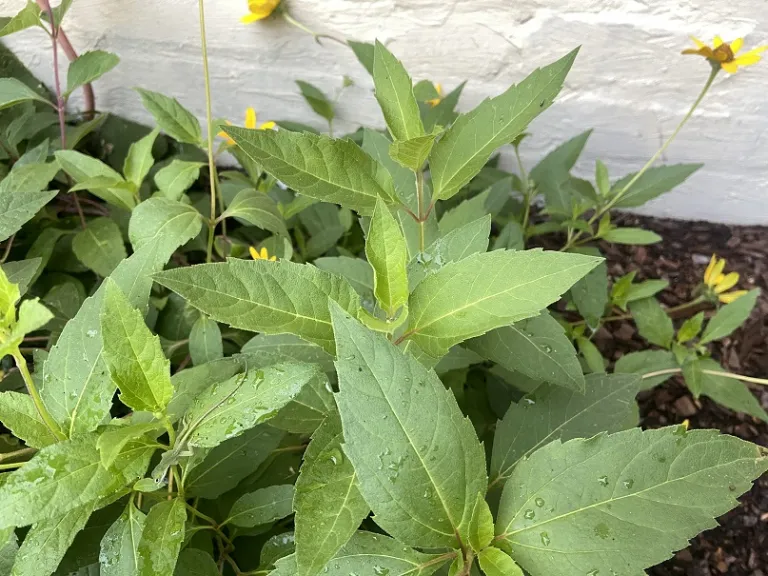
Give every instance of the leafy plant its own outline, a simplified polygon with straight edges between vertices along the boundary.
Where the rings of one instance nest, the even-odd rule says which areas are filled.
[[[71,62],[66,92],[59,85],[55,103],[23,74],[0,79],[1,200],[0,341],[7,371],[0,387],[0,497],[0,574],[207,575],[431,575],[635,575],[666,558],[727,511],[768,467],[766,449],[713,430],[688,430],[687,425],[642,431],[634,398],[639,391],[681,372],[692,391],[766,420],[750,391],[711,359],[706,345],[729,334],[748,318],[759,292],[728,292],[739,281],[714,257],[699,293],[677,310],[663,309],[654,296],[668,286],[663,280],[610,279],[596,241],[643,244],[661,240],[649,231],[612,225],[611,209],[638,206],[684,181],[698,166],[648,166],[611,184],[607,167],[598,161],[594,184],[570,174],[590,134],[581,134],[555,149],[528,173],[521,161],[518,175],[498,169],[495,153],[509,143],[518,157],[528,124],[554,101],[578,52],[574,51],[464,114],[455,110],[463,84],[447,95],[429,81],[414,83],[400,61],[382,44],[349,43],[371,75],[388,133],[367,128],[339,140],[331,136],[337,101],[305,81],[297,84],[308,104],[327,123],[329,135],[286,121],[258,123],[251,108],[244,129],[213,119],[203,34],[208,109],[206,129],[178,100],[141,88],[138,95],[158,125],[139,134],[121,156],[104,156],[87,135],[100,126],[66,118],[66,97],[116,65],[116,56],[94,51]],[[654,349],[623,356],[610,374],[591,335],[617,318],[631,318]],[[1,27],[4,34],[39,24],[57,41],[68,2],[45,12],[32,2]],[[676,326],[670,314],[707,304],[723,305],[706,321],[702,311]],[[283,6],[251,2],[249,21],[262,20]],[[218,169],[220,152],[236,157],[242,170]],[[534,247],[562,239],[559,251]]]

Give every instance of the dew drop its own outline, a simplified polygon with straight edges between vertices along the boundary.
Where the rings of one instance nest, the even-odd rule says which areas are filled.
[[[95,329],[91,329],[86,332],[86,336],[90,338],[92,338],[96,336],[97,332]]]
[[[598,576],[599,572],[599,570],[597,569],[592,569],[586,573],[586,576]]]
[[[350,361],[355,360],[356,356],[355,355],[351,355],[346,357],[345,358],[346,361]]]
[[[600,476],[598,479],[598,483],[603,486],[606,487],[609,485],[609,481],[607,476]]]
[[[544,546],[548,546],[550,543],[550,537],[549,537],[547,532],[541,532],[540,535],[541,541]]]
[[[547,345],[546,344],[543,348],[546,353],[552,353],[553,350],[551,346]]]
[[[373,570],[375,575],[378,576],[388,576],[388,575],[390,571],[386,568],[378,565],[374,565]]]
[[[623,484],[626,487],[624,488],[630,489],[632,488],[634,484],[634,480],[632,479],[628,479],[624,481]]]
[[[527,519],[531,520],[535,518],[535,511],[531,509],[529,509],[524,512],[524,517]]]
[[[540,498],[536,498],[535,501],[536,506],[541,508],[542,507],[546,504],[545,503],[544,499]]]

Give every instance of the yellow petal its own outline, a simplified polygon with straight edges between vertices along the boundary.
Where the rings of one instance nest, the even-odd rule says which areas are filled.
[[[219,131],[217,134],[217,136],[222,138],[227,139],[229,138],[225,131]]]
[[[710,280],[711,285],[716,284],[717,278],[721,275],[726,264],[726,261],[723,257],[717,260],[711,273]]]
[[[745,54],[737,58],[732,62],[738,66],[749,66],[753,65],[757,63],[761,60],[761,56],[754,54]]]
[[[262,247],[260,253],[260,257],[263,259],[268,259],[268,252],[266,248],[267,247]]]
[[[691,40],[696,44],[698,48],[702,48],[706,46],[706,44],[697,38],[693,36],[690,36]]]
[[[432,99],[425,102],[432,107],[436,107],[441,101],[440,97],[435,99]]]
[[[727,304],[731,303],[749,292],[746,290],[739,290],[735,291],[725,294],[721,294],[719,297],[720,302]]]
[[[277,257],[273,255],[273,256],[269,258],[269,261],[276,261],[277,259]]]
[[[271,130],[275,128],[277,124],[273,121],[267,121],[269,122],[264,122],[260,127],[261,130]]]
[[[759,55],[768,50],[768,46],[760,46],[748,51],[741,55],[741,57],[743,57],[755,55]]]
[[[712,277],[712,273],[717,263],[717,258],[715,254],[713,254],[703,276],[704,282],[708,286],[710,285],[710,281]]]
[[[739,278],[739,274],[736,272],[732,272],[724,276],[722,274],[718,279],[715,286],[714,291],[718,294],[725,292],[735,286],[738,282]]]
[[[743,38],[736,38],[730,45],[732,52],[735,54],[739,52],[743,46]]]
[[[724,42],[720,36],[719,35],[714,37],[713,45],[716,49],[717,48],[723,44]]]
[[[734,61],[730,62],[722,62],[721,64],[721,68],[730,74],[733,74],[737,72],[739,65]]]
[[[442,85],[439,83],[438,83],[434,85],[436,91],[439,97],[442,97]]]
[[[259,253],[258,252],[255,247],[251,246],[250,248],[249,246],[249,252],[253,260],[257,260],[260,259]]]
[[[245,24],[249,24],[263,19],[270,15],[269,13],[265,14],[260,12],[253,12],[241,17],[240,22]]]
[[[245,119],[245,127],[249,129],[255,129],[257,121],[257,116],[254,108],[249,106],[246,110]]]

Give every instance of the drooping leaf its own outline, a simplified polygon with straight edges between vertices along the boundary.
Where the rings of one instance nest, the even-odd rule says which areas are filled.
[[[374,44],[349,40],[347,43],[354,53],[360,62],[368,72],[369,74],[373,75],[374,57],[375,49]]]
[[[584,393],[544,384],[517,404],[513,403],[499,424],[495,435],[491,463],[491,484],[495,485],[508,479],[520,462],[545,445],[556,440],[566,441],[576,438],[589,438],[600,432],[617,432],[637,424],[638,410],[634,400],[640,385],[639,377],[631,374],[621,375],[594,374],[586,376]]]
[[[701,345],[712,341],[721,339],[729,335],[746,321],[753,309],[760,293],[760,289],[754,289],[736,300],[724,306],[709,320],[700,340]]]
[[[183,194],[199,178],[200,168],[205,165],[201,162],[186,161],[174,159],[170,164],[158,170],[154,176],[154,180],[161,194],[165,197],[171,200],[180,200]]]
[[[380,305],[390,318],[408,301],[408,281],[406,268],[407,262],[407,249],[404,237],[398,224],[384,202],[379,201],[372,217],[365,246],[366,256],[373,269],[374,275],[374,292]]]
[[[210,319],[206,315],[201,315],[192,328],[189,339],[189,350],[193,365],[203,364],[207,362],[216,360],[223,357],[223,346],[221,332],[216,322]]]
[[[41,10],[39,6],[32,0],[27,0],[25,6],[12,17],[4,18],[0,24],[0,38],[28,28],[39,25]],[[4,574],[1,570],[0,574]]]
[[[654,372],[679,368],[679,366],[674,356],[671,352],[664,350],[646,350],[622,355],[615,364],[615,373],[629,373],[636,374],[640,376]],[[653,377],[641,379],[641,390],[649,389],[661,384],[673,376],[672,372]]]
[[[286,517],[292,514],[292,503],[294,495],[294,485],[277,485],[261,489],[245,494],[234,503],[225,522],[241,528],[252,528],[259,525],[267,524]]]
[[[550,152],[531,170],[530,177],[536,184],[537,191],[543,195],[545,200],[547,211],[552,214],[571,216],[573,203],[578,197],[571,184],[571,171],[581,154],[592,131],[588,130],[572,138],[560,145]]]
[[[678,164],[676,165],[660,166],[649,168],[615,204],[614,208],[632,208],[640,206],[653,199],[671,190],[682,183],[691,175],[704,165],[700,164]],[[635,177],[634,173],[626,176],[614,184],[611,189],[611,194],[615,195],[624,188]]]
[[[342,448],[343,439],[341,422],[337,413],[332,413],[316,431],[304,455],[304,460],[296,485],[296,494],[294,499],[297,576],[315,576],[336,554],[341,547],[353,536],[370,509],[360,493],[355,469],[349,459],[345,457]]]
[[[271,175],[302,194],[326,202],[336,203],[365,215],[371,214],[378,198],[392,205],[395,197],[392,179],[387,171],[350,140],[333,140],[326,136],[285,131],[251,130],[234,127],[227,127],[223,130],[231,137],[245,154],[264,168]]]
[[[412,80],[400,61],[381,43],[376,40],[374,49],[373,76],[376,97],[391,134],[396,141],[405,141],[422,136],[424,131],[418,105],[414,96]]]
[[[138,576],[168,576],[173,574],[184,538],[185,528],[185,523],[187,516],[184,499],[176,498],[170,501],[164,501],[152,507],[145,520],[143,532],[138,547]]]
[[[0,393],[0,421],[7,428],[12,431],[14,435],[22,440],[29,446],[36,448],[42,448],[56,442],[57,438],[44,422],[31,397],[25,394],[10,391]]]
[[[27,222],[34,217],[42,207],[54,198],[57,192],[53,190],[44,190],[59,169],[56,162],[46,164],[30,164],[18,167],[10,172],[0,183],[0,241],[4,241],[19,230]]]
[[[55,152],[55,156],[61,167],[77,184],[70,191],[85,189],[110,204],[128,211],[132,210],[136,203],[136,199],[129,189],[128,184],[120,174],[106,164],[95,158],[73,150],[59,150]]]
[[[79,261],[88,268],[92,270],[99,276],[108,277],[121,261],[127,258],[127,254],[120,229],[113,219],[102,217],[90,220],[87,227],[76,234],[72,241],[72,250]]]
[[[307,82],[298,79],[296,82],[304,98],[316,114],[317,114],[329,121],[333,120],[335,115],[333,105],[323,92],[315,86]]]
[[[634,429],[584,440],[556,441],[541,449],[517,466],[502,495],[497,522],[497,541],[530,573],[554,576],[594,573],[636,574],[670,557],[673,551],[685,547],[692,536],[717,525],[714,519],[739,504],[736,498],[750,487],[752,481],[768,469],[768,460],[762,449],[745,441],[710,430],[685,431],[681,426],[645,431]]]
[[[674,334],[674,327],[671,319],[655,298],[651,297],[636,301],[630,304],[630,310],[632,314],[640,335],[651,343],[666,348],[670,347]]]
[[[707,373],[706,371],[727,372],[715,361],[710,358],[703,358],[699,361],[702,372],[700,386],[700,393],[710,398],[716,402],[732,410],[744,413],[768,423],[768,414],[746,384],[735,379]]]
[[[544,314],[497,329],[477,338],[467,341],[466,346],[484,358],[495,362],[507,369],[519,372],[533,379],[577,390],[584,390],[584,377],[575,351],[562,326],[548,314]]]
[[[229,259],[226,263],[207,264],[171,270],[155,276],[157,282],[184,297],[194,306],[214,320],[242,329],[270,334],[291,333],[321,346],[328,352],[334,352],[333,335],[327,303],[332,300],[338,303],[347,311],[355,313],[359,305],[357,295],[346,280],[308,265],[302,265],[282,260],[276,262]]]
[[[101,50],[93,50],[82,54],[75,59],[69,66],[67,76],[67,89],[65,95],[72,94],[76,89],[97,79],[114,68],[120,61],[119,57],[115,54]]]
[[[133,210],[129,224],[129,238],[135,250],[150,243],[160,243],[164,248],[168,245],[180,246],[195,237],[199,233],[202,226],[202,218],[200,214],[194,207],[162,197],[154,197],[143,202]]]
[[[51,104],[46,99],[19,80],[15,78],[0,78],[0,110],[4,109],[19,103],[26,101],[36,101]]]
[[[159,127],[167,134],[178,141],[195,145],[200,145],[202,141],[202,133],[200,124],[196,117],[179,103],[176,99],[165,96],[159,93],[137,88],[144,106],[154,117]]]
[[[606,362],[597,346],[588,337],[580,336],[575,339],[576,345],[586,365],[585,371],[589,373],[601,373],[605,372],[606,366]]]
[[[191,427],[187,441],[190,446],[205,447],[214,447],[224,441],[235,437],[258,424],[267,421],[275,415],[277,411],[298,395],[304,385],[320,372],[315,366],[298,363],[276,365],[234,376],[225,382],[212,386],[200,394],[188,412],[186,417]]]
[[[463,416],[451,392],[446,389],[434,373],[426,369],[416,360],[400,351],[382,335],[368,330],[337,306],[333,306],[333,320],[337,350],[337,368],[340,391],[336,398],[344,429],[344,450],[351,460],[359,478],[361,494],[373,509],[377,523],[399,539],[424,547],[455,546],[457,537],[466,542],[471,515],[478,493],[484,493],[487,485],[484,454],[470,421]]]
[[[461,115],[452,125],[433,149],[430,162],[435,199],[447,199],[455,194],[477,174],[497,148],[512,141],[536,116],[547,108],[558,94],[578,51],[575,50],[553,64],[535,71],[518,85],[514,85],[501,95],[483,102],[471,112]]]
[[[414,172],[421,170],[425,163],[441,131],[436,131],[428,134],[402,141],[397,140],[390,145],[389,153],[391,158],[403,166]]]
[[[126,179],[139,189],[154,163],[154,158],[152,154],[152,149],[156,139],[159,134],[159,129],[156,128],[139,140],[131,144],[125,159],[123,170],[124,175]]]
[[[138,570],[138,548],[146,521],[146,515],[130,502],[124,512],[107,531],[101,542],[101,551],[99,556],[100,576],[134,576]]]
[[[439,358],[453,345],[491,330],[535,315],[554,301],[575,282],[601,262],[597,258],[581,255],[533,250],[520,252],[498,250],[481,254],[475,254],[446,266],[423,280],[412,293],[409,301],[410,319],[406,335],[428,355]]]
[[[618,244],[645,245],[657,243],[661,241],[662,237],[651,231],[640,228],[613,228],[606,233],[601,237],[606,241]]]
[[[221,217],[231,217],[239,219],[246,223],[287,237],[288,233],[283,216],[280,212],[276,203],[267,195],[252,188],[245,188],[238,193]]]
[[[478,555],[478,561],[481,568],[486,576],[525,576],[522,570],[509,555],[497,548],[490,547],[481,551]]]

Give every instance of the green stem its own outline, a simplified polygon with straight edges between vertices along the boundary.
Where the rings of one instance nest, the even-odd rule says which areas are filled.
[[[702,373],[710,375],[733,379],[765,386],[768,386],[768,379],[764,379],[738,374],[713,370],[703,369]],[[640,377],[643,379],[647,379],[659,376],[677,374],[682,372],[682,368],[671,368],[673,369],[668,369],[656,371],[644,374]]]
[[[161,421],[167,432],[169,437],[169,444],[171,447],[175,445],[176,439],[176,433],[170,420],[167,415],[164,415]]]
[[[532,199],[530,196],[530,192],[529,179],[523,163],[519,153],[519,149],[516,145],[514,149],[519,169],[523,189],[524,203],[525,203],[524,210],[522,225],[523,234],[528,226],[530,215],[530,206]]]
[[[17,463],[0,464],[0,471],[14,470],[20,467],[27,462],[15,462]]]
[[[329,39],[345,46],[348,46],[347,42],[334,36],[326,34],[321,34],[317,33],[292,17],[287,10],[282,10],[282,15],[286,22],[311,35],[319,45],[322,38]]]
[[[25,383],[29,393],[43,421],[55,437],[60,441],[67,439],[49,413],[44,404],[28,369],[27,363],[24,357],[17,348],[13,353],[14,359]]]
[[[22,449],[11,452],[5,453],[0,454],[0,462],[7,460],[15,459],[23,457],[29,455],[33,455],[37,452],[36,448],[27,447]],[[18,462],[19,465],[25,462]]]
[[[720,66],[713,68],[703,88],[686,115],[683,118],[673,132],[655,154],[651,158],[634,176],[623,188],[616,193],[610,201],[590,218],[589,223],[591,225],[614,206],[661,156],[671,144],[694,113],[711,87],[720,69]],[[561,250],[566,250],[574,245],[572,244],[578,240],[583,233],[579,232],[570,240],[566,244]]]
[[[419,242],[420,252],[425,251],[425,222],[426,218],[424,218],[423,213],[424,176],[422,171],[418,170],[416,173],[416,177],[418,209],[418,217],[417,221],[419,226]]]
[[[209,234],[207,248],[206,262],[211,262],[214,236],[216,227],[217,185],[218,177],[215,162],[211,88],[205,24],[204,0],[198,0],[201,44],[202,50],[206,104],[207,138],[207,147],[210,183],[210,215],[208,225]],[[223,212],[223,200],[219,197],[219,207]]]

